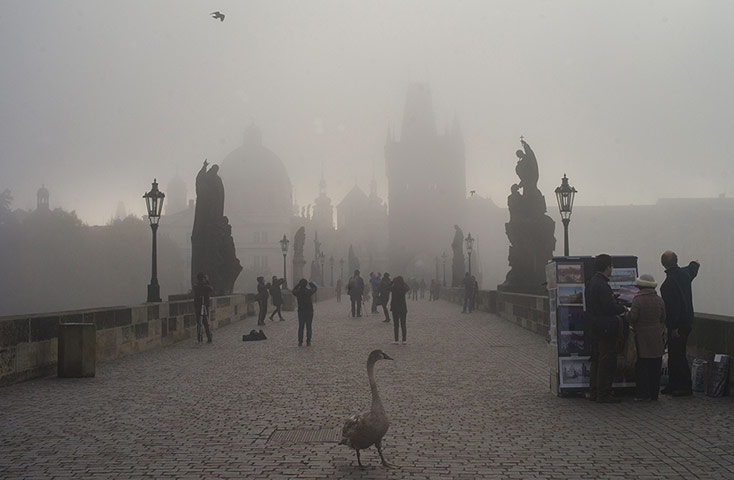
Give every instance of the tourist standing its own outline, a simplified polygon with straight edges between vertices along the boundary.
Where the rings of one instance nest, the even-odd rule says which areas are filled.
[[[385,272],[379,284],[379,289],[380,305],[382,306],[385,319],[383,322],[388,323],[390,322],[390,316],[388,310],[387,305],[390,295],[391,284],[392,284],[389,273]]]
[[[418,284],[420,295],[420,299],[424,299],[425,298],[425,294],[426,284],[424,279],[421,279],[419,282],[419,286]]]
[[[361,317],[362,296],[364,291],[364,280],[361,278],[359,270],[354,270],[354,276],[350,278],[347,287],[347,292],[350,298],[351,304],[351,311],[352,317]]]
[[[661,262],[665,270],[666,278],[661,287],[661,295],[666,307],[666,324],[668,332],[668,350],[669,384],[661,393],[677,396],[687,396],[692,394],[691,374],[686,351],[688,338],[691,332],[694,318],[694,310],[692,298],[692,282],[696,277],[701,264],[697,261],[691,261],[687,267],[679,267],[677,254],[669,250],[662,253]]]
[[[343,287],[341,278],[337,280],[335,289],[337,302],[340,303],[341,299],[342,289]]]
[[[653,276],[648,274],[642,274],[636,281],[639,291],[633,300],[627,316],[633,329],[637,352],[637,360],[635,366],[635,372],[636,392],[635,401],[642,401],[657,400],[659,391],[661,374],[662,356],[664,351],[665,307],[663,300],[658,296],[655,289],[657,285]]]
[[[618,302],[609,284],[609,278],[613,270],[611,256],[603,253],[595,257],[594,266],[595,272],[586,291],[586,314],[590,323],[591,355],[590,389],[588,399],[603,403],[619,403],[620,399],[612,397],[612,383],[616,368],[617,350],[617,339],[621,332],[620,320],[616,316],[625,312],[626,308]]]
[[[271,314],[269,318],[272,322],[276,313],[278,314],[280,321],[285,321],[281,313],[281,309],[283,301],[282,296],[281,285],[283,285],[286,279],[278,279],[277,276],[273,276],[271,284],[269,291],[275,310]]]
[[[465,292],[464,296],[463,309],[461,313],[467,313],[467,309],[471,310],[471,306],[472,298],[474,290],[474,284],[468,272],[466,272],[464,278],[462,282]]]
[[[265,325],[265,319],[267,312],[267,302],[269,297],[268,286],[264,282],[264,276],[257,276],[257,293],[256,298],[258,302],[259,307],[258,318],[258,325]]]
[[[298,319],[299,324],[298,333],[298,346],[303,346],[303,340],[304,326],[306,330],[306,345],[310,347],[312,336],[312,322],[314,313],[312,296],[316,293],[318,287],[313,281],[309,282],[305,279],[301,279],[292,292],[297,299]]]
[[[213,289],[209,282],[208,276],[200,272],[197,275],[197,284],[193,286],[194,307],[197,317],[197,340],[199,343],[203,342],[202,326],[204,327],[207,337],[207,343],[212,343],[212,335],[209,324],[210,297],[213,292]]]
[[[371,313],[377,313],[377,306],[379,302],[379,287],[381,279],[381,275],[379,271],[375,276],[374,272],[370,272],[370,276],[369,283],[371,288],[372,298],[371,309]]]
[[[406,293],[411,289],[404,280],[402,276],[397,276],[391,284],[390,291],[392,295],[390,308],[393,313],[394,331],[394,344],[398,344],[400,329],[402,332],[402,344],[407,344],[406,325],[407,310]]]

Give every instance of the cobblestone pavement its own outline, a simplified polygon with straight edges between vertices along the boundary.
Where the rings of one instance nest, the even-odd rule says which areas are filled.
[[[488,314],[460,315],[458,306],[444,302],[409,302],[408,345],[392,345],[392,328],[376,314],[353,320],[347,316],[348,304],[331,301],[316,305],[313,346],[297,348],[295,312],[286,313],[287,322],[267,323],[268,341],[243,343],[240,337],[256,326],[254,317],[215,332],[213,345],[197,346],[193,340],[98,365],[96,379],[41,379],[0,389],[0,478],[249,478],[253,479],[318,478],[380,479],[569,478],[734,478],[734,401],[697,395],[687,398],[662,398],[658,403],[601,405],[574,398],[557,398],[549,393],[545,339]],[[370,407],[370,395],[365,368],[368,352],[380,347],[396,360],[378,362],[375,375],[392,425],[384,440],[385,457],[398,468],[384,469],[373,447],[361,454],[367,470],[358,470],[354,452],[336,442],[344,418]]]

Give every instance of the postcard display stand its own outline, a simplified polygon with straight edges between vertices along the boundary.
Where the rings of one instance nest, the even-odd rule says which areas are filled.
[[[594,258],[590,256],[555,257],[546,265],[546,275],[548,295],[549,327],[549,352],[550,388],[552,392],[560,396],[573,392],[580,392],[588,389],[590,370],[590,346],[586,335],[587,327],[585,316],[585,289],[594,272]],[[629,301],[635,292],[635,282],[637,275],[637,256],[613,256],[614,270],[609,285]],[[620,354],[618,358],[618,366],[613,387],[634,386],[634,370],[624,365],[624,357]]]

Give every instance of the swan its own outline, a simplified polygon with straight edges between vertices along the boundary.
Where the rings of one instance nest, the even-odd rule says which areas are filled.
[[[389,427],[390,423],[381,401],[374,376],[374,365],[379,360],[394,360],[380,349],[371,352],[368,357],[367,366],[368,377],[371,390],[372,402],[370,411],[354,415],[347,419],[342,430],[342,437],[340,444],[346,445],[356,451],[359,467],[364,469],[360,457],[360,450],[366,449],[374,444],[378,450],[383,466],[393,468],[385,459],[382,452],[381,442]]]

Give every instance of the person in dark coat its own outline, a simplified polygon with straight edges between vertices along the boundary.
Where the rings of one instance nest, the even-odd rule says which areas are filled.
[[[617,343],[618,337],[621,333],[620,321],[616,316],[626,312],[625,306],[618,301],[609,285],[609,278],[613,269],[611,256],[603,253],[595,257],[595,272],[586,289],[586,314],[590,325],[589,335],[591,342],[591,363],[589,399],[602,403],[618,403],[620,399],[612,397],[612,384],[616,366],[616,359],[618,351]]]
[[[696,277],[701,264],[697,261],[691,261],[687,267],[679,267],[677,255],[671,251],[665,251],[660,258],[666,273],[666,278],[661,287],[661,295],[666,307],[666,324],[668,331],[668,352],[669,382],[668,387],[661,392],[678,396],[687,396],[692,394],[692,387],[690,367],[688,363],[686,350],[688,337],[691,333],[694,317],[694,310],[692,298],[692,282]]]
[[[385,272],[379,284],[379,303],[382,307],[385,318],[383,322],[388,323],[391,321],[387,306],[389,300],[390,294],[390,290],[392,282],[389,273]]]
[[[398,344],[400,329],[402,332],[402,345],[407,343],[406,329],[407,308],[406,295],[410,288],[404,280],[402,276],[397,276],[391,284],[390,288],[391,298],[391,303],[390,308],[393,313],[394,331],[394,344]]]
[[[204,327],[207,338],[207,343],[212,343],[212,335],[209,324],[209,320],[210,297],[213,293],[213,288],[209,282],[208,276],[200,272],[197,275],[197,284],[193,286],[194,306],[197,318],[197,340],[199,343],[203,342],[202,326]]]
[[[258,325],[265,325],[265,319],[267,312],[267,304],[269,296],[269,284],[266,285],[264,281],[264,277],[260,276],[257,279],[257,294],[256,298],[258,302],[259,307],[258,318]]]
[[[314,313],[312,296],[316,293],[318,288],[315,282],[309,282],[305,279],[301,279],[292,292],[297,299],[298,309],[298,320],[299,324],[298,333],[298,346],[303,346],[303,340],[304,326],[306,329],[306,342],[307,346],[311,346],[312,332],[312,322]]]
[[[381,279],[381,274],[378,272],[375,276],[374,272],[370,272],[368,283],[369,283],[372,296],[371,313],[378,313],[377,307],[380,303],[379,292],[379,287]]]
[[[271,314],[269,318],[272,322],[276,313],[278,314],[280,321],[285,321],[281,313],[281,309],[283,301],[281,287],[284,283],[286,279],[278,279],[277,276],[273,276],[271,284],[269,291],[275,310]]]
[[[364,280],[361,278],[359,270],[355,270],[354,275],[349,281],[347,287],[347,292],[350,298],[351,304],[351,309],[352,317],[361,317],[362,296],[364,292]]]
[[[648,274],[643,274],[637,279],[638,293],[634,298],[627,316],[633,329],[637,352],[637,360],[635,366],[636,396],[634,401],[642,401],[657,400],[660,386],[662,359],[664,351],[665,311],[665,304],[655,291],[657,284],[653,276]]]
[[[468,272],[466,272],[462,284],[464,288],[464,298],[463,309],[461,313],[467,313],[467,308],[470,313],[472,309],[474,290],[474,282]]]

